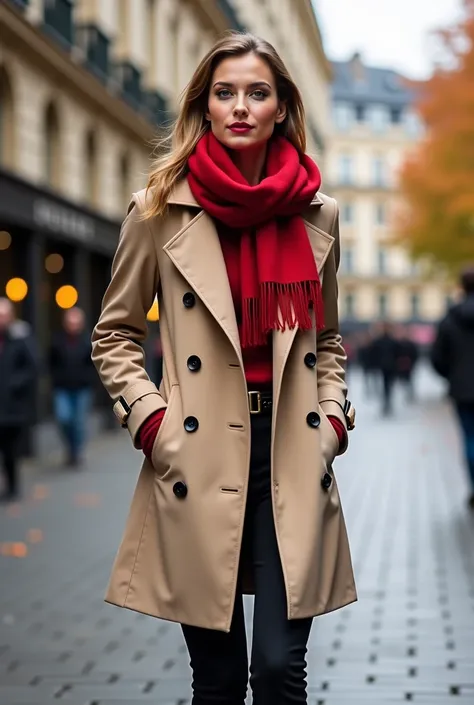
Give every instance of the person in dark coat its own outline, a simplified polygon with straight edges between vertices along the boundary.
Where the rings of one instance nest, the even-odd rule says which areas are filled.
[[[3,462],[4,488],[0,497],[1,501],[13,501],[20,495],[19,468],[18,462],[20,457],[19,446],[25,428],[31,422],[32,394],[38,369],[36,354],[32,339],[27,330],[20,326],[15,326],[13,305],[7,298],[0,298],[0,452]]]
[[[383,323],[380,328],[381,332],[379,336],[375,338],[372,344],[372,359],[374,367],[378,370],[382,380],[382,414],[385,416],[391,415],[393,408],[393,404],[392,400],[394,383],[396,379],[398,354],[398,342],[393,333],[392,326],[388,323]]]
[[[474,266],[462,272],[461,283],[465,295],[462,301],[451,308],[439,325],[436,337],[431,352],[431,360],[435,370],[448,381],[450,395],[457,413],[464,439],[465,451],[470,483],[469,507],[474,510]]]
[[[414,386],[413,375],[419,356],[418,347],[410,337],[406,329],[402,326],[398,333],[398,348],[397,371],[397,376],[400,382],[405,386],[407,393],[407,400],[412,403],[415,398],[415,390]]]
[[[96,378],[96,374],[91,359],[91,347],[90,338],[85,329],[85,319],[83,311],[78,306],[64,312],[63,331],[56,335],[51,346],[49,358],[52,384],[55,417],[64,439],[68,453],[67,462],[69,466],[75,467],[81,464],[86,437],[87,418],[91,403],[92,392]]]

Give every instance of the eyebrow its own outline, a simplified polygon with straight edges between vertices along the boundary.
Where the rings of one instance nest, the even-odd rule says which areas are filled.
[[[251,88],[262,87],[266,87],[270,89],[271,91],[271,85],[264,81],[258,81],[252,83],[247,87]],[[229,82],[219,81],[215,83],[213,87],[220,86],[230,88],[234,87],[234,84]]]

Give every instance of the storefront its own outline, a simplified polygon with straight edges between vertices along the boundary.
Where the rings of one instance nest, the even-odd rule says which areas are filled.
[[[104,291],[110,279],[110,268],[120,229],[120,223],[109,220],[27,183],[17,177],[0,170],[0,296],[9,296],[15,303],[17,316],[31,325],[43,363],[43,371],[39,386],[39,414],[42,418],[49,410],[47,362],[48,350],[52,335],[60,328],[62,311],[72,305],[79,305],[85,312],[89,329],[93,326],[98,317]]]

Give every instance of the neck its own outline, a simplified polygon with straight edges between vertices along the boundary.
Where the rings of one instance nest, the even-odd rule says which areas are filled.
[[[256,185],[261,181],[263,174],[267,151],[267,145],[265,144],[254,149],[240,150],[233,150],[230,152],[232,160],[247,181],[251,186]]]

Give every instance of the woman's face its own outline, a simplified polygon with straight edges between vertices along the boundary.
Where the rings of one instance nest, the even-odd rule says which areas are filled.
[[[212,131],[217,139],[228,149],[243,150],[260,146],[269,140],[273,133],[275,124],[282,123],[286,116],[286,105],[278,99],[275,79],[271,69],[265,61],[253,53],[249,53],[239,56],[226,58],[219,63],[212,76],[209,97],[207,118],[210,122]]]

